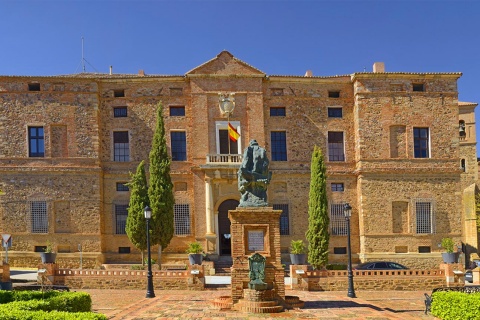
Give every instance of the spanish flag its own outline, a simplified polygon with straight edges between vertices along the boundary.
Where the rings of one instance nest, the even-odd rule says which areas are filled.
[[[236,142],[240,136],[240,135],[236,130],[231,124],[232,123],[228,123],[228,132],[230,140],[233,140],[231,141]]]

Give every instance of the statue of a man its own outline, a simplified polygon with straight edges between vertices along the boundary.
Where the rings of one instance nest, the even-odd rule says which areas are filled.
[[[271,174],[269,171],[269,161],[266,154],[266,150],[258,145],[257,140],[251,140],[248,147],[244,151],[242,164],[238,172],[238,188],[241,194],[239,207],[260,207],[267,206],[267,186],[271,179]]]

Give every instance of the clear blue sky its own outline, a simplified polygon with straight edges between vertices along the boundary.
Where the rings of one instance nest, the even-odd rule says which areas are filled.
[[[298,0],[228,1],[115,1],[111,0],[81,1],[64,0],[52,1],[10,1],[0,0],[0,75],[55,75],[81,72],[82,42],[83,37],[87,72],[107,72],[111,64],[115,73],[137,73],[141,68],[148,74],[182,74],[214,57],[222,50],[227,50],[240,59],[270,75],[303,75],[308,68],[316,75],[327,76],[372,70],[372,64],[377,61],[385,62],[387,72],[463,72],[459,82],[459,97],[461,101],[480,102],[480,0],[463,1],[389,1],[306,1]],[[480,125],[480,107],[476,121]]]

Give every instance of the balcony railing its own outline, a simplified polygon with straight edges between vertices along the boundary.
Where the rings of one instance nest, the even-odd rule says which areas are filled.
[[[242,155],[240,154],[207,154],[207,158],[206,161],[208,165],[208,163],[229,164],[240,164],[242,161]]]

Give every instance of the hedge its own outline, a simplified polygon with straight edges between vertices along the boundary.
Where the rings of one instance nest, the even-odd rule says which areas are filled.
[[[431,314],[443,320],[457,319],[468,320],[473,320],[480,319],[480,294],[476,293],[466,293],[450,291],[439,291],[433,293],[432,297],[433,299],[431,307]]]
[[[0,291],[0,320],[9,319],[30,319],[34,320],[43,319],[107,319],[105,315],[90,312],[92,304],[91,298],[88,293],[80,292],[69,292],[49,291],[45,292],[35,291]]]

